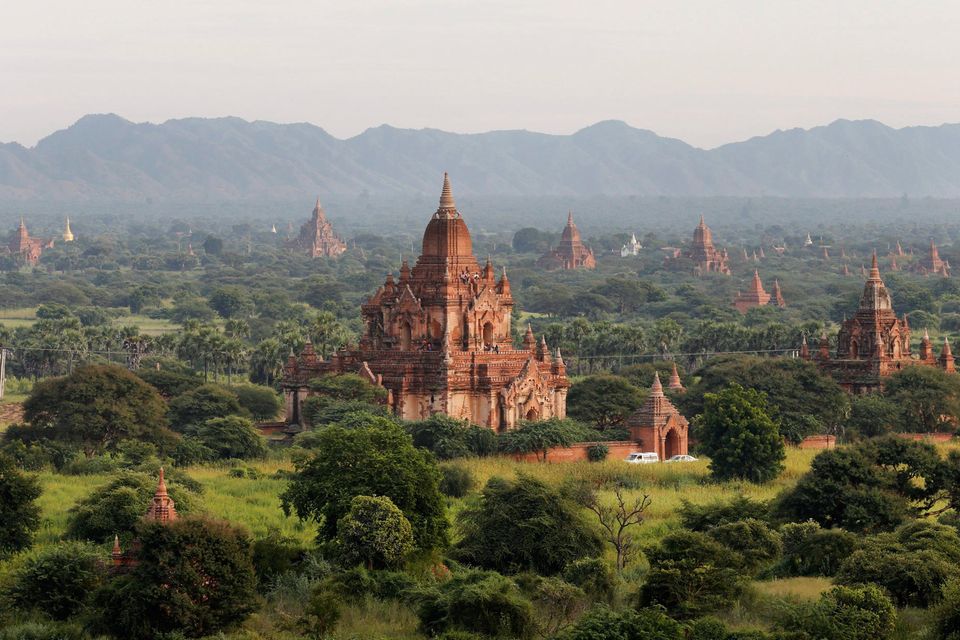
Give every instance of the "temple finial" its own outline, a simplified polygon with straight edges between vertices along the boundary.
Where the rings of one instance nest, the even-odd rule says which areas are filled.
[[[455,201],[452,194],[452,190],[448,174],[444,171],[444,178],[441,196],[439,206],[439,210],[448,210],[452,211],[456,209]]]
[[[654,380],[651,387],[651,395],[663,395],[663,389],[661,381],[659,376],[659,372],[655,370]]]

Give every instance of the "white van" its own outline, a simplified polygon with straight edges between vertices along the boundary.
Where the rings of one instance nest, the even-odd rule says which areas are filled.
[[[655,452],[635,452],[629,454],[625,461],[632,464],[646,464],[659,462],[659,455]]]

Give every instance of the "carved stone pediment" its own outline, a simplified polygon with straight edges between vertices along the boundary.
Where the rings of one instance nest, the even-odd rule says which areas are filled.
[[[413,293],[408,284],[403,289],[397,301],[397,311],[401,313],[418,314],[422,311],[422,306],[420,301]]]

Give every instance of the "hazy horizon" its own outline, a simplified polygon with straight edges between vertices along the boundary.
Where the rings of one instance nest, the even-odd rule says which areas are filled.
[[[342,140],[385,122],[399,128],[436,128],[463,134],[515,128],[564,135],[598,121],[614,119],[707,149],[781,129],[808,128],[841,119],[875,119],[895,128],[960,121],[960,83],[949,83],[960,55],[960,5],[934,2],[921,5],[900,0],[878,4],[866,0],[763,3],[757,0],[654,2],[469,2],[461,0],[369,0],[363,3],[283,1],[268,6],[254,0],[171,2],[150,6],[113,0],[79,4],[62,0],[8,6],[0,26],[0,82],[6,96],[0,105],[0,139],[28,145],[90,113],[115,113],[133,121],[161,122],[174,118],[235,116],[250,120],[315,123]]]

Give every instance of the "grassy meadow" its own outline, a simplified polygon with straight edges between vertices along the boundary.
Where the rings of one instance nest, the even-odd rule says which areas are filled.
[[[575,478],[602,486],[601,497],[613,501],[613,483],[624,485],[628,499],[647,494],[652,500],[645,523],[636,531],[638,546],[647,546],[680,525],[676,511],[684,500],[700,504],[742,495],[767,501],[792,484],[808,469],[817,451],[789,448],[784,473],[773,482],[761,486],[739,482],[713,483],[709,478],[708,463],[630,465],[617,458],[598,463],[520,463],[505,457],[460,460],[442,463],[460,465],[470,470],[476,481],[473,493],[465,499],[447,499],[452,521],[490,477],[512,477],[519,472],[529,474],[555,486]],[[293,469],[291,461],[271,459],[243,464],[258,471],[257,477],[236,477],[226,465],[192,466],[185,471],[203,485],[203,509],[210,515],[245,526],[255,538],[277,531],[308,546],[315,536],[315,526],[283,515],[278,497],[286,482],[276,472]],[[814,600],[831,586],[829,578],[800,578],[757,581],[740,603],[721,616],[733,629],[768,628],[772,613],[785,601]],[[418,634],[416,615],[400,603],[371,600],[364,603],[351,603],[346,609],[333,637],[423,638]],[[42,526],[37,543],[51,544],[63,536],[70,507],[78,500],[109,480],[107,475],[68,476],[46,471],[37,474],[42,484]],[[297,606],[280,598],[271,600],[244,625],[262,637],[295,638],[287,629]],[[902,612],[895,638],[916,638],[918,630],[929,622],[927,611],[907,609]],[[624,577],[635,585],[647,569],[642,554],[625,570]],[[627,598],[632,587],[626,586],[622,598]],[[613,564],[613,551],[608,548],[608,560]]]

